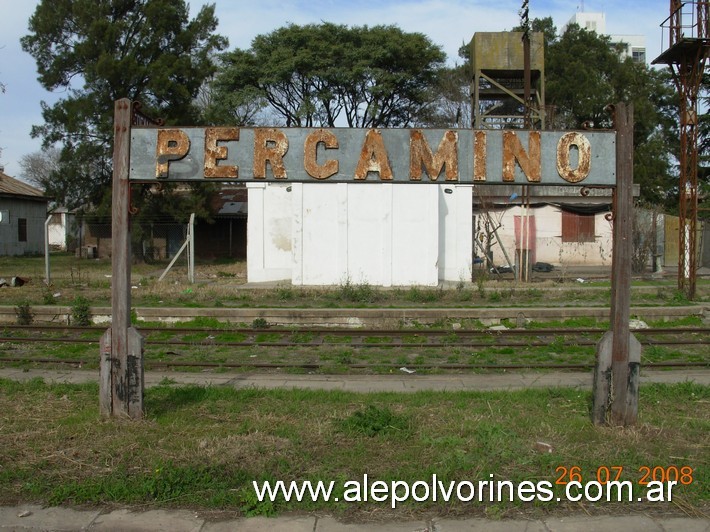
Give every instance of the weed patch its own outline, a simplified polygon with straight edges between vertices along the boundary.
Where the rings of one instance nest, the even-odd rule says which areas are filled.
[[[394,414],[389,408],[370,405],[364,409],[355,412],[348,417],[342,420],[339,424],[341,430],[347,433],[354,434],[359,434],[371,437],[390,434],[407,435],[410,431],[410,421],[406,416]]]

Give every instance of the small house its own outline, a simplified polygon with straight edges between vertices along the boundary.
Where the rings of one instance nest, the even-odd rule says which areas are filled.
[[[47,215],[48,199],[41,190],[7,175],[0,168],[0,256],[34,254],[40,254],[44,252],[45,232],[44,226]]]

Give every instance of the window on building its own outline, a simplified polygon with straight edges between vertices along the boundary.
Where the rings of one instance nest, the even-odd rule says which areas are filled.
[[[562,243],[572,243],[595,242],[595,214],[580,214],[562,211]]]
[[[633,48],[632,51],[632,57],[635,62],[644,63],[646,62],[646,55],[645,48]]]
[[[18,221],[18,242],[27,242],[27,219],[19,218]]]

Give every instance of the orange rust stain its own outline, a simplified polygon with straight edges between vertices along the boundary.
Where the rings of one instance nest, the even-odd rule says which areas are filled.
[[[270,163],[273,175],[276,179],[287,179],[287,173],[283,162],[283,158],[288,150],[288,140],[285,134],[281,130],[274,128],[259,128],[254,130],[254,144],[253,177],[262,179],[266,178],[266,163]]]
[[[326,179],[338,173],[339,168],[339,164],[338,160],[328,160],[323,164],[318,164],[317,159],[317,152],[318,144],[322,142],[326,149],[337,149],[339,145],[337,137],[330,131],[324,129],[320,129],[308,135],[304,144],[304,167],[306,171],[311,177],[321,180]]]
[[[487,143],[487,136],[485,131],[475,131],[474,146],[474,169],[473,167],[474,174],[473,178],[474,182],[485,182],[487,169],[486,165]]]
[[[410,132],[410,180],[421,180],[423,166],[431,181],[436,181],[441,172],[445,167],[445,181],[458,181],[458,134],[452,130],[446,131],[437,149],[436,155],[432,153],[431,149],[421,129],[415,129]]]
[[[503,181],[508,182],[515,182],[515,168],[516,160],[529,182],[539,182],[541,179],[541,141],[540,132],[536,131],[530,131],[528,141],[528,151],[526,152],[517,134],[513,131],[503,131]]]
[[[562,136],[558,142],[556,161],[558,174],[565,180],[571,183],[577,183],[585,179],[589,174],[591,167],[591,145],[589,141],[583,134],[576,132],[569,132]],[[570,163],[570,156],[573,146],[576,147],[578,154],[578,163],[576,168],[571,168]]]
[[[239,128],[230,128],[223,127],[219,128],[205,128],[205,149],[204,172],[205,178],[211,178],[234,179],[238,178],[238,166],[234,165],[218,165],[218,161],[225,160],[228,158],[228,151],[226,146],[222,146],[217,143],[222,142],[239,140]]]
[[[354,178],[357,180],[366,180],[368,172],[379,172],[381,180],[393,180],[393,175],[380,130],[372,129],[367,132],[364,140],[359,160],[355,172]]]
[[[185,132],[179,129],[159,129],[157,135],[156,158],[156,178],[167,178],[169,173],[169,162],[180,160],[188,154],[190,147],[190,142],[189,138]]]

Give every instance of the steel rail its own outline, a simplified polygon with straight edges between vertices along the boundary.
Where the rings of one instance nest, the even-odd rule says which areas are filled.
[[[150,340],[146,342],[151,345],[178,346],[247,347],[318,347],[347,346],[366,349],[377,348],[436,348],[457,347],[474,348],[497,347],[542,347],[549,346],[550,342],[541,341],[527,342],[507,342],[503,341],[487,342],[471,342],[447,341],[436,343],[419,343],[395,341],[370,343],[354,342],[345,343],[341,342],[322,342],[260,341],[256,340],[239,342],[231,341],[225,342],[212,339],[186,341],[182,340]],[[88,344],[97,343],[98,339],[77,338],[19,337],[8,337],[0,336],[0,343],[22,342],[39,343],[84,343]],[[641,341],[642,345],[661,345],[670,346],[693,345],[710,345],[709,341],[705,339],[676,339],[658,339]],[[562,346],[594,346],[598,343],[592,339],[576,338],[562,344]]]
[[[175,367],[188,368],[233,368],[274,369],[293,368],[320,369],[329,366],[326,364],[305,362],[292,364],[286,363],[247,362],[196,362],[174,361],[145,361],[146,369]],[[590,369],[594,367],[593,363],[566,364],[546,364],[540,363],[518,364],[457,364],[445,363],[439,364],[431,363],[407,364],[408,369],[445,369],[456,370],[479,369]],[[11,357],[1,357],[0,361],[19,363],[51,364],[80,366],[97,362],[93,360]],[[669,362],[645,363],[644,368],[673,368],[710,367],[710,362]],[[366,363],[352,363],[350,364],[338,364],[338,368],[343,366],[355,369],[398,368],[403,364],[395,363],[370,364]]]
[[[597,340],[588,336],[603,334],[603,329],[586,327],[582,328],[499,329],[463,329],[453,330],[431,329],[382,329],[338,328],[243,328],[227,329],[205,328],[172,328],[154,327],[141,329],[146,335],[146,343],[152,345],[184,345],[188,346],[205,345],[227,347],[309,347],[347,345],[357,348],[443,348],[448,347],[471,348],[502,347],[544,347],[550,344],[550,336],[565,338],[562,346],[572,345],[587,346],[596,345]],[[97,342],[99,338],[47,336],[40,333],[55,332],[103,333],[104,328],[93,326],[88,327],[61,325],[5,325],[0,331],[0,342],[89,343]],[[644,345],[664,345],[669,346],[692,345],[710,345],[710,327],[678,327],[674,328],[651,328],[634,330]],[[205,334],[204,338],[186,340],[176,338],[165,340],[150,339],[152,333],[168,333],[176,337],[192,334]],[[240,334],[244,336],[243,340],[222,340],[218,337],[225,334]],[[16,336],[7,333],[14,330],[35,332],[41,335]],[[336,337],[348,338],[347,342],[328,340]],[[471,337],[485,337],[485,340],[471,341]],[[672,335],[672,338],[656,338],[665,335]],[[403,341],[408,338],[422,341]],[[510,337],[523,337],[516,341]]]
[[[280,334],[303,334],[307,333],[324,335],[345,336],[356,334],[362,336],[422,335],[437,336],[452,334],[483,335],[521,335],[525,336],[545,333],[550,334],[588,334],[598,333],[602,334],[608,330],[597,327],[561,327],[533,329],[417,329],[410,328],[400,329],[367,329],[356,327],[238,327],[231,328],[197,327],[181,327],[139,327],[139,332],[159,332],[223,334],[228,333],[257,334],[269,333]],[[59,331],[95,331],[103,334],[107,327],[93,325],[89,326],[65,325],[32,325],[0,324],[0,330]],[[644,329],[632,329],[633,334],[671,334],[693,332],[704,334],[710,333],[710,327],[651,327]]]
[[[417,336],[468,335],[525,335],[604,334],[608,329],[590,327],[562,328],[508,329],[393,329],[336,328],[327,327],[307,327],[287,328],[283,327],[249,328],[240,327],[232,328],[178,327],[140,327],[139,332],[170,332],[177,335],[182,333],[233,334],[246,334],[250,335],[271,333],[276,334],[308,334],[342,336]],[[107,327],[93,326],[47,325],[30,325],[2,324],[0,330],[65,331],[79,331],[84,332],[95,331],[101,334],[105,331]],[[689,333],[710,334],[710,327],[669,327],[658,328],[632,329],[633,334],[666,334]]]

